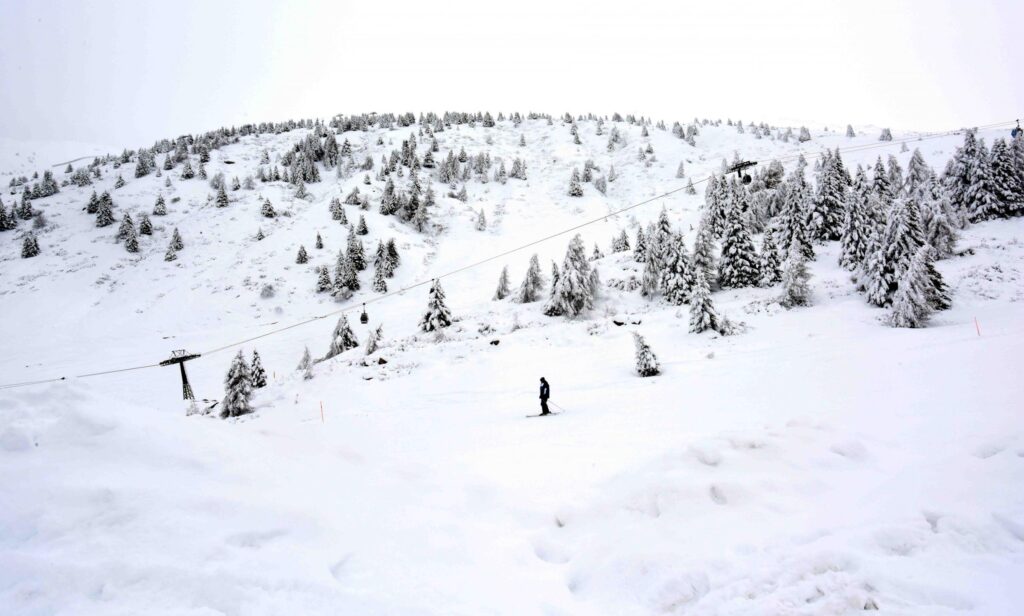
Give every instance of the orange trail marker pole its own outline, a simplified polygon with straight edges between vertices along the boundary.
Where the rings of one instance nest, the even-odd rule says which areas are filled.
[[[320,406],[321,418],[323,424],[324,422],[324,417],[323,404],[321,400],[320,402]]]
[[[974,321],[976,326],[977,335],[980,337],[981,336],[980,327],[978,321],[976,317],[974,317]]]

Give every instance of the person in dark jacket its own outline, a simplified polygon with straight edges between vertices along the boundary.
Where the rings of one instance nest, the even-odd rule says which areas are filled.
[[[544,377],[540,377],[540,400],[542,410],[541,415],[551,414],[548,408],[547,401],[550,396],[550,388],[548,383]]]

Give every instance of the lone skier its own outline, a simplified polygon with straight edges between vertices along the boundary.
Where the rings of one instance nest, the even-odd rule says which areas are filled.
[[[540,402],[542,411],[540,416],[551,414],[548,408],[547,401],[550,396],[550,388],[548,383],[544,377],[540,377]]]

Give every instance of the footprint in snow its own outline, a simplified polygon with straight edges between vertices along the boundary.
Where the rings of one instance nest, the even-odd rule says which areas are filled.
[[[257,531],[240,533],[228,536],[226,540],[227,543],[236,547],[251,549],[259,549],[268,543],[278,538],[287,534],[287,531],[280,529],[265,531]]]

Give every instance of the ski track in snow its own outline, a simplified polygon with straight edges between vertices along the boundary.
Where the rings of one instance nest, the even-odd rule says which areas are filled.
[[[361,343],[376,325],[384,324],[383,366],[356,349],[316,366],[310,382],[293,370],[305,345],[322,357],[334,318],[255,341],[273,383],[254,397],[255,414],[231,421],[184,416],[177,370],[154,369],[0,392],[0,614],[828,614],[1011,615],[1024,600],[1024,446],[1019,359],[1024,351],[1022,219],[971,225],[958,245],[974,253],[938,262],[955,302],[921,331],[886,328],[836,263],[837,245],[823,246],[811,266],[814,306],[786,311],[774,301],[778,289],[727,290],[713,294],[717,309],[746,327],[737,337],[687,334],[688,311],[607,287],[594,312],[579,321],[546,318],[540,305],[489,301],[503,264],[517,286],[534,250],[547,277],[552,259],[560,263],[570,235],[442,281],[457,320],[440,343],[415,331],[426,302],[425,286],[370,306],[368,327],[351,320]],[[131,163],[87,187],[33,202],[48,218],[39,258],[21,260],[18,232],[0,234],[0,371],[7,382],[153,363],[177,348],[202,351],[375,297],[365,271],[362,290],[344,305],[314,293],[315,266],[332,263],[347,234],[330,216],[326,204],[362,184],[362,172],[340,181],[328,170],[304,203],[278,182],[232,193],[227,210],[205,202],[212,189],[202,180],[135,179]],[[853,139],[818,130],[807,144],[757,140],[730,127],[704,127],[694,149],[666,132],[618,123],[627,144],[609,155],[592,122],[579,122],[582,146],[574,146],[566,125],[528,120],[517,130],[506,120],[493,129],[456,127],[439,135],[439,160],[451,149],[527,160],[529,180],[468,184],[468,204],[445,197],[448,188],[436,183],[438,236],[427,238],[370,208],[365,248],[394,236],[403,259],[388,287],[397,289],[679,186],[675,166],[685,158],[688,178],[701,179],[732,157],[763,158],[873,143],[877,130]],[[608,255],[597,264],[605,281],[641,274],[630,254],[609,254],[611,237],[655,218],[663,204],[691,243],[704,190],[696,197],[679,194],[581,231],[589,252],[596,241]],[[109,189],[120,172],[127,185],[112,192],[116,217],[150,210],[159,191],[170,209],[131,256],[82,210],[91,191]],[[207,173],[253,174],[265,147],[274,159],[308,132],[251,137],[212,153]],[[27,173],[82,154],[79,147],[18,144],[2,140],[4,172]],[[220,398],[232,349],[187,364],[198,398]],[[571,170],[588,158],[619,173],[604,198],[588,183],[580,200],[565,196]],[[376,162],[416,129],[346,133],[360,162],[368,150]],[[642,380],[633,374],[633,330],[641,332],[661,361],[662,375]],[[552,400],[566,409],[556,418],[532,421],[541,374],[552,383]],[[928,162],[939,171],[961,139],[955,135],[919,144]],[[848,170],[894,153],[904,168],[910,155],[893,147],[844,155]],[[162,261],[171,232],[178,226],[187,245],[173,264]],[[658,158],[649,168],[637,160],[637,148],[650,141]],[[260,197],[268,197],[281,215],[272,221],[259,215]],[[482,233],[473,228],[480,207],[491,225]],[[311,253],[308,265],[293,262],[300,243]],[[265,282],[276,286],[275,298],[259,297]],[[353,224],[361,211],[344,206]],[[318,230],[326,248],[312,248]]]

